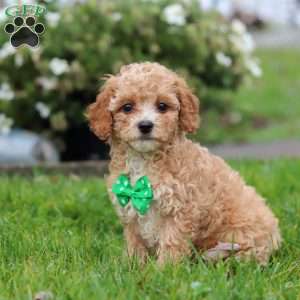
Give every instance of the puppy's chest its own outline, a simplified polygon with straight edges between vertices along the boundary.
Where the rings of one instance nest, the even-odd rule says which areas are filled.
[[[159,229],[161,225],[161,220],[158,209],[158,204],[160,200],[158,196],[159,194],[157,190],[153,190],[154,198],[150,208],[146,214],[142,216],[137,213],[130,205],[128,213],[132,215],[133,217],[137,219],[138,227],[139,232],[142,238],[145,242],[148,247],[154,247],[158,240],[159,234]],[[131,184],[134,185],[139,178],[143,176],[147,175],[147,168],[146,162],[143,158],[133,157],[128,159],[127,163],[127,167],[128,167]]]

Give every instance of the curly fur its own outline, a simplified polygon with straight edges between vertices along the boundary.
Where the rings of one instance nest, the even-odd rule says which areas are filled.
[[[216,247],[220,243],[235,243],[240,247],[235,256],[248,259],[253,258],[264,265],[273,251],[279,247],[281,239],[277,220],[265,203],[264,199],[251,187],[246,185],[243,179],[220,158],[210,154],[206,148],[192,142],[185,137],[186,133],[194,132],[198,126],[198,100],[188,87],[185,81],[175,73],[156,63],[139,63],[122,67],[119,74],[110,77],[94,103],[87,109],[91,128],[99,138],[110,141],[111,149],[110,175],[106,180],[111,199],[124,226],[124,230],[129,256],[135,255],[144,260],[150,252],[156,255],[160,264],[164,264],[166,260],[177,261],[186,255],[190,255],[192,246],[203,251]],[[128,204],[124,209],[119,205],[111,191],[111,186],[122,172],[128,174],[133,185],[140,176],[147,175],[152,183],[154,194],[154,200],[150,209],[145,216],[141,216]],[[147,118],[155,124],[150,139],[144,139],[138,129],[137,123]],[[160,100],[165,102],[169,109],[163,113],[157,111],[157,104]],[[125,103],[133,104],[133,110],[127,114],[121,109]]]

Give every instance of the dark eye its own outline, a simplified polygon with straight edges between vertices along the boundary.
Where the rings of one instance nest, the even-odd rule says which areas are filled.
[[[159,102],[157,106],[157,107],[160,113],[161,112],[166,112],[168,108],[168,105],[163,102]]]
[[[128,103],[123,106],[122,107],[122,111],[126,113],[128,113],[132,111],[133,107],[134,106],[130,103]]]

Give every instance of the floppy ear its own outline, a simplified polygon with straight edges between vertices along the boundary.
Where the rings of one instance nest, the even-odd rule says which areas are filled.
[[[179,123],[181,129],[187,133],[191,133],[195,132],[198,128],[199,124],[199,101],[197,97],[193,94],[183,79],[179,78],[176,84],[177,90],[177,96],[180,102]]]
[[[109,110],[109,106],[110,100],[113,95],[113,89],[111,84],[107,81],[103,87],[98,95],[97,95],[95,103],[88,106],[87,113],[87,117],[89,121],[89,125],[92,131],[96,134],[99,139],[106,141],[111,136],[112,130],[113,121],[111,112]]]

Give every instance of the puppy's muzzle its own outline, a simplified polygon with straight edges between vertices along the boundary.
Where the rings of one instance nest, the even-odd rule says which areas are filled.
[[[140,121],[138,124],[139,131],[143,134],[147,134],[151,133],[152,130],[154,126],[153,122],[146,120],[142,120],[144,121]]]

